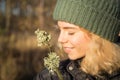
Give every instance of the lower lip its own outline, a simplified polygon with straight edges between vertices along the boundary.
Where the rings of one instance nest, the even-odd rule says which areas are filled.
[[[70,53],[72,49],[70,48],[64,48],[64,50],[66,53]]]

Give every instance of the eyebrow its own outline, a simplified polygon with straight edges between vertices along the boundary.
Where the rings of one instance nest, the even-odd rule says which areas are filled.
[[[76,29],[78,28],[72,27],[63,27],[63,29]]]
[[[62,27],[64,29],[78,29],[75,27],[70,27],[64,26],[66,27]],[[58,27],[60,28],[62,28],[60,27]]]

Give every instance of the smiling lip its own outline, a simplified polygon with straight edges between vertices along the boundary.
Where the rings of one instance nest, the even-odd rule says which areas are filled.
[[[66,53],[70,53],[71,52],[73,48],[71,47],[63,47],[63,48]]]

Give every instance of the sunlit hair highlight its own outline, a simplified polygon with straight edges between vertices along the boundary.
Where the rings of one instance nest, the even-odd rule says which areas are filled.
[[[108,41],[109,40],[106,40],[94,34],[91,34],[91,40],[92,38],[90,45],[89,44],[89,49],[86,51],[86,55],[83,59],[81,63],[81,69],[87,73],[91,74],[92,75],[98,75],[102,73],[102,72],[106,72],[111,74],[111,73],[120,68],[120,46],[118,46],[118,45]]]

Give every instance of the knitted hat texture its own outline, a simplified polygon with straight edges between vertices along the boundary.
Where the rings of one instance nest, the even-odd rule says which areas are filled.
[[[53,15],[53,17],[55,20],[69,22],[69,23],[77,25],[84,28],[85,29],[97,35],[101,36],[101,37],[110,41],[115,42],[117,40],[119,31],[120,31],[120,0],[57,0],[57,2]]]

